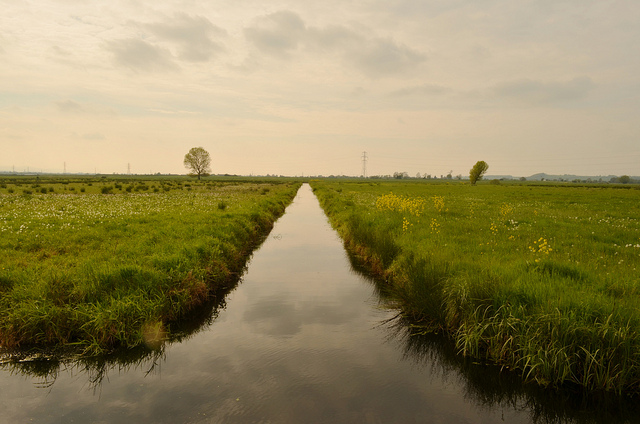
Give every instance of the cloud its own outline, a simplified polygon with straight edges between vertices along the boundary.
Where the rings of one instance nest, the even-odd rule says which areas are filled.
[[[78,140],[93,141],[101,141],[106,140],[106,136],[104,134],[96,132],[79,134],[75,131],[69,134],[70,138]]]
[[[346,64],[371,77],[377,78],[399,74],[412,70],[426,60],[426,56],[419,51],[398,43],[391,38],[372,37],[368,34],[364,35],[345,26],[335,25],[324,27],[309,27],[298,14],[290,11],[281,11],[258,18],[253,26],[245,28],[244,33],[247,39],[261,52],[277,58],[290,58],[296,51],[318,52],[337,55]]]
[[[377,77],[387,76],[405,72],[409,70],[414,69],[426,59],[424,55],[403,45],[400,45],[389,39],[375,39],[365,45],[363,49],[360,49],[350,52],[350,57],[359,69],[370,76]]]
[[[81,136],[82,139],[87,140],[93,141],[104,140],[106,139],[105,135],[101,133],[86,133]]]
[[[432,17],[437,17],[442,14],[456,10],[472,6],[476,3],[465,0],[429,1],[401,0],[372,0],[370,4],[370,9],[376,12],[394,16],[400,19],[415,19],[416,16],[421,17],[427,16]],[[487,5],[483,4],[484,8]]]
[[[442,95],[448,93],[452,91],[450,88],[438,85],[428,84],[423,84],[421,85],[406,87],[393,91],[387,95],[390,97],[425,96],[437,96]]]
[[[85,110],[82,105],[74,101],[70,100],[66,100],[64,101],[60,101],[55,103],[59,111],[64,112],[77,113],[81,113],[85,111]]]
[[[57,45],[52,45],[51,49],[54,55],[61,57],[67,57],[71,56],[71,55],[70,51]]]
[[[113,54],[115,63],[135,71],[149,72],[160,71],[174,71],[180,68],[176,61],[181,60],[187,62],[206,62],[225,50],[222,44],[214,40],[215,37],[221,38],[226,36],[226,31],[212,24],[205,16],[190,16],[184,13],[177,13],[172,17],[159,22],[147,23],[132,22],[133,26],[143,32],[140,38],[133,37],[108,42],[106,48]]]
[[[307,31],[307,40],[310,47],[318,50],[331,51],[338,49],[344,49],[351,50],[361,46],[363,41],[362,37],[352,30],[343,26],[335,25],[331,25],[324,28],[309,27]]]
[[[212,24],[207,18],[200,16],[191,17],[183,13],[179,13],[165,22],[160,22],[142,25],[159,39],[177,44],[177,57],[183,60],[191,62],[201,62],[210,60],[216,54],[224,51],[224,47],[220,44],[212,39],[212,37],[222,37],[226,35],[226,31]]]
[[[298,15],[290,11],[280,11],[269,15],[258,18],[252,27],[245,28],[244,33],[246,38],[250,41],[261,51],[274,56],[281,57],[287,57],[292,51],[296,50],[301,41],[305,38],[307,30],[303,21]]]
[[[80,103],[70,99],[54,102],[56,109],[60,112],[68,114],[87,114],[105,117],[114,117],[118,114],[112,109],[99,104],[85,103]]]
[[[493,88],[494,93],[499,97],[530,105],[545,105],[569,102],[584,99],[595,85],[589,77],[577,77],[568,81],[560,82],[544,82],[535,80],[527,79],[506,82],[498,85]]]
[[[178,68],[174,61],[170,51],[164,48],[153,45],[143,40],[132,38],[127,39],[117,40],[108,43],[107,48],[114,55],[114,59],[117,64],[131,69],[135,71],[173,71]]]

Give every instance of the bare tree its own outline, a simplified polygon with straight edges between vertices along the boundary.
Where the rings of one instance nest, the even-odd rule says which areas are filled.
[[[184,158],[184,166],[191,171],[188,175],[197,176],[199,180],[203,176],[207,176],[211,173],[210,165],[211,161],[209,153],[205,149],[201,147],[195,147],[191,148]]]

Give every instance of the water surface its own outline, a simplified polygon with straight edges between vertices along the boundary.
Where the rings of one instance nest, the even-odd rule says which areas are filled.
[[[602,409],[558,394],[520,385],[517,379],[457,357],[449,343],[438,337],[409,337],[410,330],[395,318],[396,312],[384,306],[374,282],[354,271],[340,240],[329,224],[309,186],[305,184],[261,248],[255,253],[240,284],[219,304],[210,305],[203,327],[180,342],[168,343],[160,353],[132,353],[131,357],[93,362],[56,361],[5,364],[0,372],[0,423],[136,422],[141,423],[435,423],[632,422],[635,417],[626,404],[608,403]]]

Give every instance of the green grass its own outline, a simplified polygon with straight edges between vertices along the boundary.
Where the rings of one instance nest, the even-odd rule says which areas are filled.
[[[460,353],[518,370],[528,379],[544,385],[577,385],[591,391],[640,392],[640,256],[640,190],[618,188],[479,184],[475,187],[460,183],[445,184],[381,182],[376,183],[316,182],[311,184],[330,218],[349,247],[382,279],[387,281],[396,306],[409,318],[423,326],[426,331],[442,331],[453,338]]]
[[[77,181],[39,179],[38,183],[29,183],[30,195],[16,189],[10,194],[12,183],[3,182],[5,193],[0,194],[0,346],[9,350],[23,348],[72,346],[86,354],[98,354],[119,347],[130,347],[155,343],[159,337],[168,337],[177,321],[207,301],[211,294],[236,278],[252,251],[267,233],[296,193],[299,183],[279,183],[160,180],[119,182],[81,179]],[[39,191],[31,185],[46,187],[46,194]]]

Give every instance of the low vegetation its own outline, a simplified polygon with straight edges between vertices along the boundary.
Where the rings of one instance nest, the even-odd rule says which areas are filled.
[[[546,385],[578,386],[589,391],[640,393],[640,191],[601,187],[531,186],[524,184],[484,184],[405,182],[356,183],[315,181],[312,186],[322,205],[349,248],[380,278],[385,280],[395,304],[407,318],[427,332],[443,332],[452,337],[460,353],[517,370],[527,379]]]
[[[152,347],[169,335],[179,319],[207,301],[214,292],[237,278],[252,251],[268,232],[295,195],[300,184],[289,182],[243,182],[170,180],[48,179],[23,179],[3,179],[0,191],[0,346],[6,350],[40,347],[71,347],[85,354],[98,354],[120,346],[131,347],[146,344]]]

